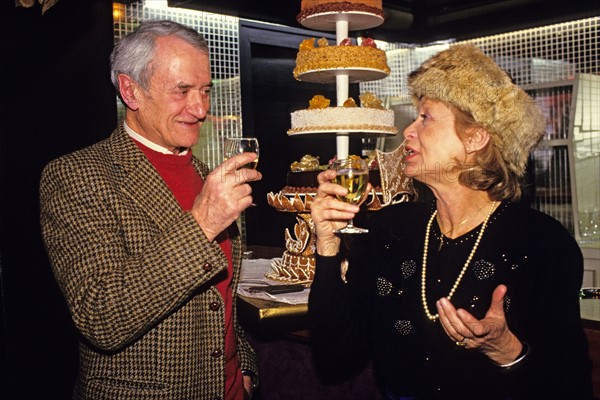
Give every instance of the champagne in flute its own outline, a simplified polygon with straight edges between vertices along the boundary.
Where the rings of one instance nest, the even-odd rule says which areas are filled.
[[[247,168],[250,169],[256,169],[258,164],[259,149],[258,140],[255,138],[227,138],[224,145],[224,159],[226,160],[235,155],[244,153],[245,152],[252,152],[257,154],[257,158],[254,160],[235,169]]]
[[[257,168],[258,162],[258,158],[253,161],[245,164],[240,167],[240,168],[255,169]]]
[[[362,198],[366,189],[368,182],[368,173],[364,173],[361,171],[356,172],[355,170],[349,169],[344,169],[342,170],[338,170],[334,182],[346,188],[349,192],[344,196],[337,196],[340,201],[352,204],[358,204]]]
[[[227,160],[235,155],[240,154],[247,152],[251,152],[257,155],[256,159],[238,167],[236,164],[236,169],[256,169],[258,164],[259,154],[259,146],[257,138],[243,137],[245,138],[226,138],[224,145],[224,160]],[[252,202],[250,206],[257,206]]]
[[[350,158],[348,159],[338,160],[333,163],[332,168],[336,171],[336,175],[334,182],[349,190],[345,196],[336,196],[341,201],[352,204],[359,204],[363,198],[368,185],[368,167],[365,161],[359,158]],[[353,234],[368,233],[367,229],[361,228],[354,226],[352,218],[350,219],[347,226],[336,231],[336,233],[349,233]]]

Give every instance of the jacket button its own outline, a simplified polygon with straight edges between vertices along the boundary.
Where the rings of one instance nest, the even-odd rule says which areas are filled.
[[[211,354],[212,357],[214,358],[218,358],[222,355],[222,351],[219,349],[218,350],[214,350]]]
[[[210,310],[216,311],[220,309],[220,307],[219,303],[215,302],[211,302],[209,306]]]
[[[209,263],[205,263],[202,267],[204,271],[208,272],[212,270],[213,268],[211,264]]]

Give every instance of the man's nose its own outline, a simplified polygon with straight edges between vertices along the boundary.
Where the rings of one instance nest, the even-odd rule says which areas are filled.
[[[208,96],[199,92],[200,91],[192,93],[188,96],[188,100],[187,111],[192,115],[199,119],[204,119],[209,111],[210,105],[210,100]]]

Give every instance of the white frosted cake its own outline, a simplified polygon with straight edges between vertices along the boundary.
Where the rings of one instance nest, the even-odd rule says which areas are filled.
[[[355,130],[366,131],[383,131],[391,133],[397,133],[397,129],[394,125],[394,112],[391,110],[381,110],[365,108],[330,107],[325,109],[303,110],[299,110],[291,113],[291,128],[287,134],[292,134],[313,131],[335,130],[340,131]]]
[[[315,96],[310,102],[310,108],[291,112],[291,129],[288,130],[288,135],[311,132],[334,131],[349,131],[380,132],[394,134],[398,132],[394,124],[394,112],[380,106],[378,101],[375,101],[377,107],[373,107],[373,99],[377,99],[371,93],[366,93],[360,96],[364,107],[357,107],[351,98],[346,101],[342,107],[328,107],[329,100],[319,95]],[[364,101],[366,99],[371,101]]]

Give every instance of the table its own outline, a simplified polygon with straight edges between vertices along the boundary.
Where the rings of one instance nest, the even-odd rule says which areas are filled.
[[[595,399],[600,399],[600,299],[596,298],[585,298],[580,300],[580,305],[582,322],[589,344],[589,354],[593,364],[592,379]]]
[[[238,289],[238,313],[241,323],[247,330],[264,335],[296,335],[301,331],[303,337],[307,335],[306,331],[308,324],[308,296],[311,289],[306,288],[303,292],[275,295],[271,295],[264,293],[248,293],[247,288],[254,285],[267,284],[280,284],[282,283],[267,279],[263,276],[270,268],[272,259],[244,259],[242,263],[242,268],[240,276],[240,285]]]
[[[378,391],[370,364],[354,376],[344,381],[332,381],[316,369],[311,350],[308,311],[308,300],[309,288],[302,292],[284,295],[278,295],[272,298],[262,295],[257,295],[263,298],[248,296],[243,289],[238,291],[238,317],[247,334],[247,338],[256,351],[259,366],[261,383],[254,400],[280,400],[311,399],[345,400],[349,398],[377,400],[383,400],[383,396]],[[243,260],[240,281],[242,285],[256,284],[270,265],[270,258],[269,259]],[[288,303],[280,301],[282,296]]]

